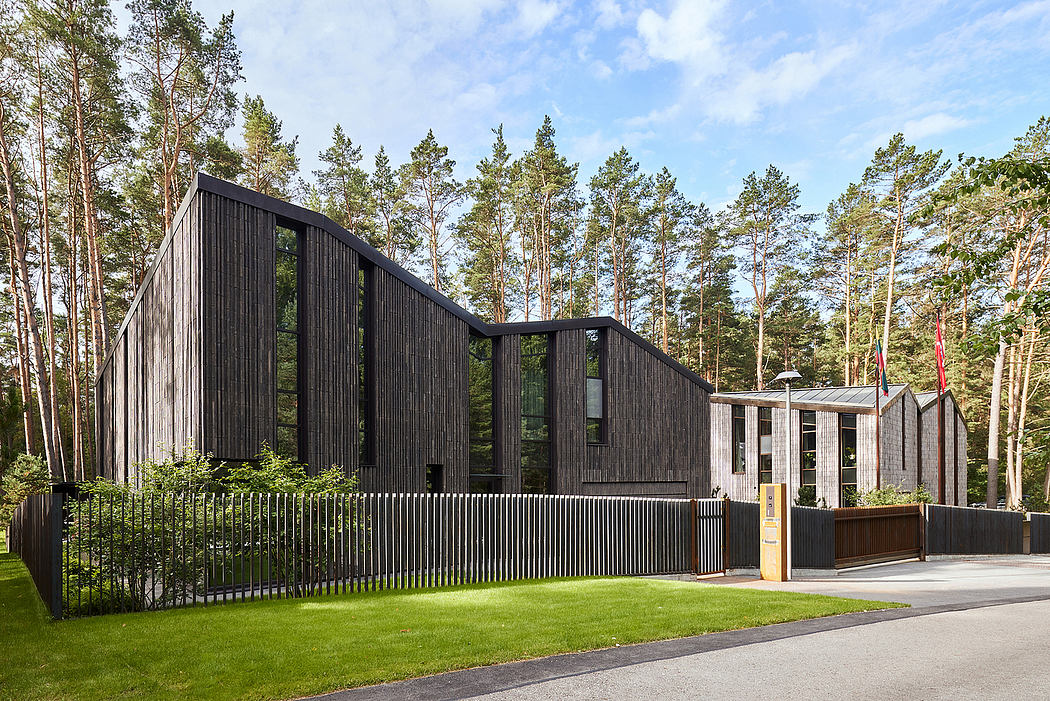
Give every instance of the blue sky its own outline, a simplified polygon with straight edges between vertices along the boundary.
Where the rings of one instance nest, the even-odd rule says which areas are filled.
[[[458,162],[459,177],[469,177],[492,143],[490,129],[503,122],[507,139],[517,154],[528,146],[545,113],[552,115],[560,149],[580,166],[582,185],[612,151],[624,144],[649,172],[668,165],[688,197],[718,209],[738,192],[742,177],[773,162],[801,185],[805,210],[819,213],[851,180],[859,179],[875,148],[899,130],[922,148],[941,148],[953,159],[959,152],[993,155],[1009,150],[1013,138],[1050,109],[1050,1],[1004,4],[985,2],[740,3],[680,0],[653,4],[613,0],[575,3],[535,0],[514,4],[494,0],[333,4],[266,0],[224,0],[195,4],[213,25],[222,10],[235,9],[235,29],[243,55],[245,81],[239,92],[261,95],[283,121],[286,135],[298,135],[304,173],[314,169],[336,121],[365,149],[367,167],[380,143],[399,164],[430,127]]]

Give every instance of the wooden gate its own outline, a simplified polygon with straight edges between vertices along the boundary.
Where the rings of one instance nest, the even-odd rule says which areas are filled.
[[[917,504],[894,506],[834,508],[835,542],[835,568],[920,557],[924,557],[924,517],[921,505]]]

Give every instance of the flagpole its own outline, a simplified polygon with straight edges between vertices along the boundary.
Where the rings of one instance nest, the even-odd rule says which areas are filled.
[[[938,469],[938,481],[939,503],[946,504],[945,495],[944,453],[943,432],[943,411],[942,388],[940,378],[940,372],[938,368],[937,391],[937,423]],[[940,311],[938,308],[936,320],[938,336],[940,333]]]
[[[880,417],[879,406],[880,402],[879,398],[880,388],[880,383],[879,372],[877,369],[875,390],[875,463],[876,489],[881,489],[881,485],[880,436]]]

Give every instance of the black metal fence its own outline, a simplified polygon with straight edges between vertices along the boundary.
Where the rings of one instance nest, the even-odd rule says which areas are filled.
[[[114,494],[72,502],[61,543],[63,615],[78,616],[271,598],[294,597],[372,589],[413,588],[557,576],[646,575],[722,571],[725,550],[724,501],[570,496],[439,494],[304,495],[300,494]]]
[[[1006,554],[1023,552],[1023,516],[1020,512],[939,505],[926,505],[926,554]]]
[[[1030,513],[1030,552],[1034,554],[1038,553],[1043,554],[1050,553],[1050,514],[1046,513]]]
[[[62,566],[61,555],[63,512],[63,494],[44,494],[31,496],[15,509],[12,520],[7,529],[7,551],[17,554],[25,564],[45,604],[53,616],[60,617],[62,610]]]
[[[832,511],[813,507],[792,506],[792,568],[831,568],[835,567],[834,516]],[[760,541],[759,537],[760,505],[756,502],[729,501],[728,505],[729,525],[728,569],[757,568],[760,564]]]

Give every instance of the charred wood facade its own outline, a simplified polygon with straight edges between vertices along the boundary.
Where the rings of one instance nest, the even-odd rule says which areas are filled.
[[[118,482],[138,480],[137,463],[162,458],[173,448],[192,445],[229,464],[253,461],[264,444],[290,451],[312,471],[335,465],[358,475],[365,491],[544,491],[548,493],[701,496],[707,493],[710,385],[611,318],[487,325],[321,215],[200,174],[194,182],[135,299],[96,382],[99,474]],[[291,243],[274,242],[283,230]]]

